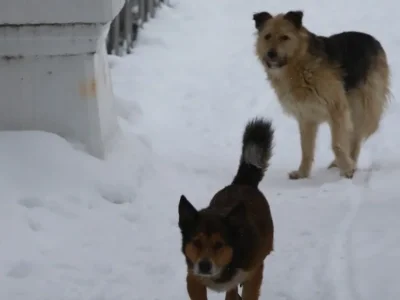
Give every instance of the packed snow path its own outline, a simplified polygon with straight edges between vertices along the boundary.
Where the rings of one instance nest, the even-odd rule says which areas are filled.
[[[360,159],[360,170],[352,180],[340,179],[338,171],[325,169],[332,158],[329,129],[324,125],[319,132],[317,155],[311,179],[290,182],[286,174],[297,167],[300,158],[299,139],[295,122],[283,114],[254,55],[254,29],[252,14],[260,9],[275,13],[291,9],[304,9],[306,27],[323,35],[345,30],[364,30],[379,38],[387,51],[393,72],[392,91],[395,97],[399,94],[398,80],[400,41],[397,32],[400,24],[393,1],[348,1],[321,2],[316,0],[275,2],[257,0],[239,1],[226,0],[212,1],[174,0],[171,7],[164,6],[155,19],[145,25],[133,54],[123,58],[110,57],[122,133],[106,163],[83,154],[77,145],[50,134],[35,132],[0,132],[0,189],[3,194],[0,203],[0,299],[21,300],[136,300],[187,299],[184,260],[180,252],[180,237],[177,225],[177,206],[180,195],[184,194],[199,208],[206,205],[215,191],[231,181],[236,170],[240,153],[241,136],[245,123],[254,116],[270,116],[276,129],[275,151],[270,168],[260,187],[269,199],[276,228],[275,252],[266,261],[261,299],[288,300],[398,300],[400,293],[399,277],[400,261],[400,185],[399,127],[400,108],[395,98],[387,113],[381,129],[363,148]],[[222,294],[209,293],[209,299],[224,299]]]

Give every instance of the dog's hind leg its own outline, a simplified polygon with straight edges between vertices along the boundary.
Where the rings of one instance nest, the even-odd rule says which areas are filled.
[[[328,169],[334,168],[338,168],[338,166],[335,159],[328,165]]]
[[[351,118],[349,109],[339,109],[331,112],[331,116],[330,125],[332,141],[332,149],[335,155],[335,161],[337,162],[338,166],[341,171],[341,175],[347,178],[352,178],[355,170],[353,161],[350,155],[351,150],[350,147],[350,136],[353,126]]]
[[[363,136],[360,134],[355,133],[351,136],[350,141],[350,157],[353,159],[355,166],[357,163],[360,152],[363,139]],[[338,165],[335,158],[328,166],[328,169],[337,168],[338,168]]]
[[[363,140],[363,136],[360,134],[354,133],[352,136],[350,143],[351,143],[351,150],[350,155],[353,160],[355,165],[357,165],[357,163],[359,156]]]
[[[356,131],[351,134],[349,138],[350,156],[353,160],[355,165],[356,165],[360,152],[363,139],[363,137],[361,133]],[[336,159],[332,159],[334,160],[328,165],[328,169],[337,168],[339,168],[338,164]]]
[[[348,103],[349,104],[351,113],[350,114],[352,129],[348,131],[348,140],[349,154],[355,165],[358,158],[360,152],[361,144],[363,140],[362,128],[364,123],[364,110],[362,106],[362,94],[358,91],[354,91],[347,95]],[[339,168],[338,162],[336,156],[328,166],[328,169],[335,168]]]
[[[354,131],[351,138],[351,156],[356,165],[357,163],[363,142],[367,140],[371,136],[379,129],[381,119],[385,108],[387,104],[389,95],[388,84],[388,78],[385,79],[385,68],[379,73],[376,71],[371,73],[366,81],[366,83],[357,90],[351,93],[351,97],[349,103],[351,106],[352,114],[352,118],[354,126]]]
[[[353,132],[348,136],[349,140],[348,142],[350,154],[349,154],[351,158],[354,162],[356,164],[360,153],[361,145],[363,141],[363,136],[361,131],[357,128],[357,124],[355,124],[354,132]],[[336,157],[328,166],[328,169],[337,168],[339,168]]]

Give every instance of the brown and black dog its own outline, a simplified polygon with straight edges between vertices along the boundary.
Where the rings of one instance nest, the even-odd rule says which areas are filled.
[[[256,117],[246,125],[242,142],[242,152],[237,173],[231,184],[218,191],[212,199],[208,207],[198,210],[182,194],[179,205],[179,226],[182,238],[182,251],[185,257],[187,266],[187,290],[191,300],[207,300],[207,288],[219,292],[225,292],[225,300],[239,300],[238,286],[243,285],[242,300],[258,300],[263,277],[264,260],[273,250],[274,228],[269,205],[263,193],[258,189],[258,185],[262,179],[267,168],[272,154],[273,130],[270,122]]]
[[[352,31],[344,32],[325,37],[310,32],[303,24],[303,11],[291,11],[273,16],[266,11],[253,14],[253,18],[257,32],[256,45],[256,54],[266,72],[269,81],[284,111],[297,120],[300,133],[302,156],[301,162],[297,170],[290,172],[289,177],[295,179],[309,177],[312,166],[318,125],[326,121],[331,128],[332,148],[335,158],[329,167],[339,167],[342,176],[352,178],[354,174],[362,143],[377,131],[382,115],[390,97],[390,71],[385,51],[379,41],[369,34]]]

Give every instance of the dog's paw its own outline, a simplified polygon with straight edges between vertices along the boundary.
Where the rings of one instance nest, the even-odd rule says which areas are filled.
[[[355,168],[352,168],[348,170],[342,170],[340,173],[341,176],[349,179],[352,179],[354,175],[356,170]]]
[[[340,176],[350,179],[353,178],[354,174],[356,170],[356,165],[354,161],[350,159],[350,160],[345,168],[340,168]]]
[[[330,169],[334,168],[338,168],[338,166],[336,162],[336,160],[333,160],[328,166],[327,168]]]
[[[289,173],[289,179],[294,180],[305,178],[306,178],[310,175],[305,173],[299,170],[296,170]]]

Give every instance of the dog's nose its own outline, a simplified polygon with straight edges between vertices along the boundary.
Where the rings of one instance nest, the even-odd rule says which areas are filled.
[[[272,49],[268,51],[267,54],[268,58],[269,58],[273,59],[277,57],[277,54],[276,50]]]
[[[212,266],[210,261],[205,259],[203,260],[202,260],[198,263],[199,271],[204,274],[209,274],[211,271]]]

